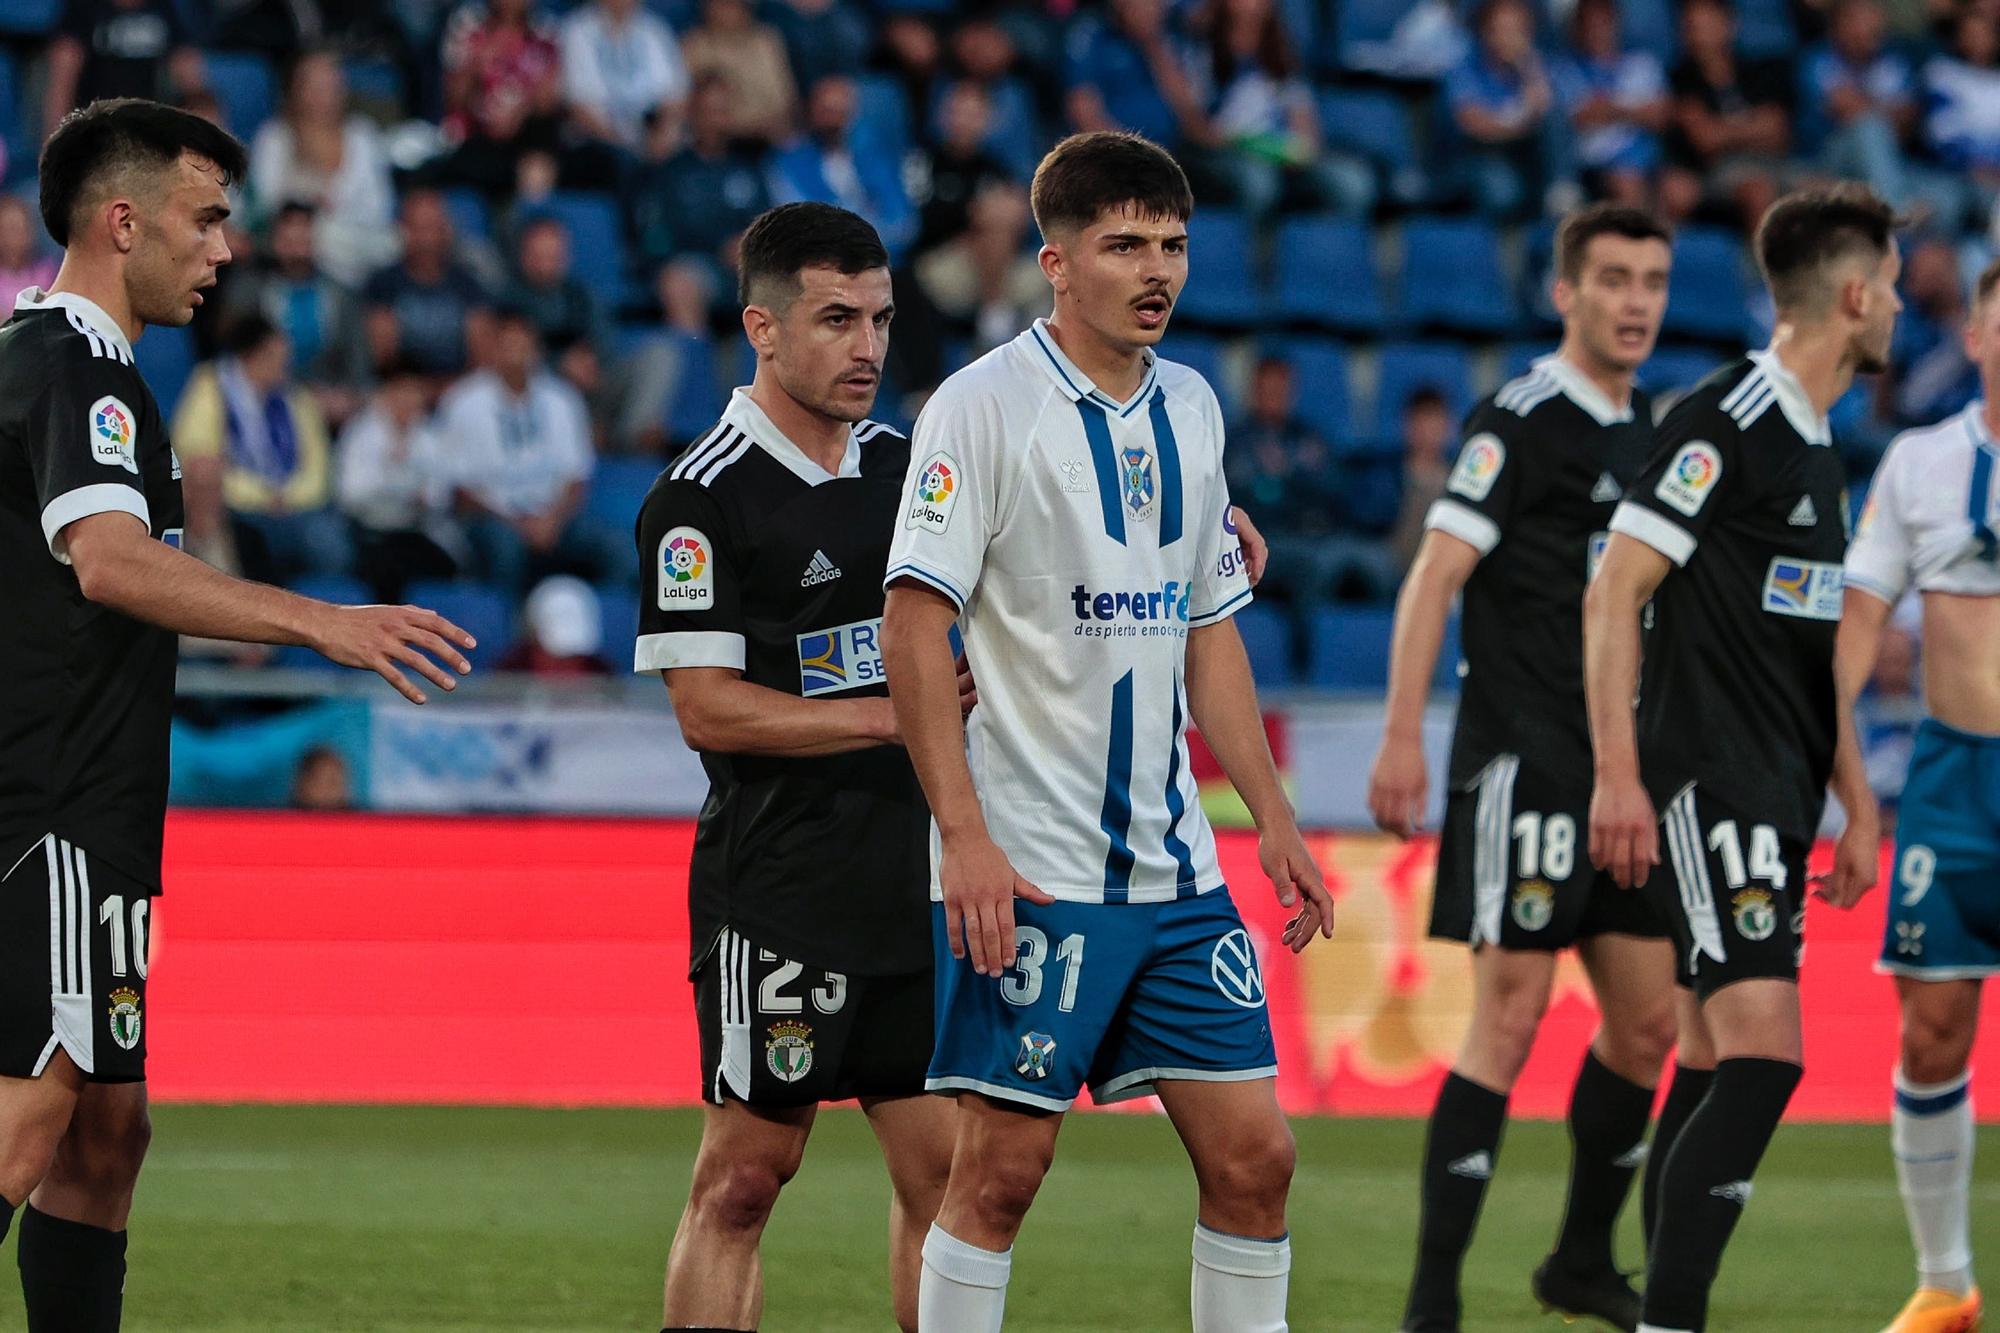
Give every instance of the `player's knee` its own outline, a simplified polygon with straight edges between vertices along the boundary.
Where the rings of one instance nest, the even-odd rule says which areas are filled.
[[[1671,1003],[1662,1003],[1639,1012],[1616,1016],[1606,1015],[1604,1038],[1614,1068],[1634,1070],[1657,1070],[1675,1045],[1678,1036],[1675,1014]]]
[[[760,1233],[792,1172],[782,1169],[782,1164],[752,1161],[725,1163],[697,1174],[693,1202],[694,1210],[725,1231]]]
[[[1943,1014],[1934,1014],[1912,1007],[1904,1015],[1900,1056],[1903,1075],[1906,1080],[1921,1084],[1940,1083],[1954,1079],[1963,1072],[1969,1059],[1973,1033],[1962,1031]]]
[[[1264,1131],[1247,1135],[1232,1145],[1230,1152],[1218,1164],[1207,1184],[1211,1197],[1236,1207],[1283,1208],[1297,1162],[1295,1141],[1288,1127],[1280,1123]]]
[[[1516,1075],[1527,1059],[1533,1045],[1547,1005],[1547,993],[1543,988],[1523,986],[1497,989],[1487,1008],[1481,1034],[1490,1059]]]
[[[991,1225],[1004,1228],[1017,1227],[1032,1205],[1049,1165],[1046,1160],[1030,1157],[1020,1159],[990,1160],[981,1164],[974,1200],[979,1213]]]

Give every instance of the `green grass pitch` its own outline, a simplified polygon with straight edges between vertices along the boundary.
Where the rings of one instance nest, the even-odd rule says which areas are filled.
[[[696,1111],[162,1107],[134,1220],[126,1329],[211,1333],[440,1330],[656,1330],[659,1276],[700,1128]],[[1193,1183],[1168,1125],[1157,1116],[1075,1116],[1064,1129],[1057,1164],[1017,1249],[1009,1306],[1009,1333],[1184,1329]],[[1909,1293],[1911,1263],[1883,1127],[1787,1126],[1778,1137],[1725,1265],[1711,1326],[1718,1332],[1874,1333]],[[1416,1121],[1299,1120],[1291,1315],[1294,1330],[1390,1333],[1398,1316],[1414,1238],[1414,1175],[1423,1129]],[[857,1112],[828,1111],[766,1237],[767,1333],[889,1330],[884,1272],[886,1190],[874,1144]],[[1526,1276],[1552,1237],[1564,1187],[1566,1144],[1560,1124],[1512,1125],[1467,1271],[1468,1333],[1559,1333],[1560,1323],[1538,1313],[1526,1292]],[[1975,1194],[1974,1236],[2000,1236],[2000,1192],[1988,1181]],[[11,1259],[0,1277],[0,1329],[23,1326]],[[1637,1256],[1636,1227],[1629,1218],[1623,1257]],[[1991,1162],[2000,1132],[1986,1130],[1981,1153]]]

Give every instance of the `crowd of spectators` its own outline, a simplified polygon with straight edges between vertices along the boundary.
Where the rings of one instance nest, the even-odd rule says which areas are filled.
[[[1952,411],[1977,388],[1959,344],[1963,275],[1989,252],[2000,185],[2000,3],[1968,0],[982,0],[18,0],[35,17],[0,19],[0,142],[14,154],[0,206],[0,296],[50,280],[53,264],[32,212],[34,143],[65,110],[101,95],[159,95],[220,119],[252,146],[230,237],[237,256],[191,333],[193,372],[166,395],[189,492],[188,543],[221,565],[279,581],[346,579],[385,599],[443,578],[481,583],[518,610],[548,577],[628,600],[637,560],[617,505],[591,503],[608,475],[629,490],[709,419],[744,367],[733,292],[736,243],[748,221],[774,202],[811,197],[852,207],[878,226],[896,265],[899,331],[878,415],[905,425],[935,382],[1046,310],[1026,185],[1040,151],[1068,130],[1131,127],[1169,145],[1186,165],[1203,213],[1240,219],[1249,269],[1269,280],[1287,223],[1305,217],[1363,226],[1386,289],[1427,261],[1395,240],[1414,220],[1450,214],[1489,226],[1520,313],[1478,330],[1399,322],[1395,308],[1359,331],[1277,318],[1206,326],[1191,300],[1168,342],[1216,378],[1232,423],[1231,484],[1274,542],[1273,589],[1304,618],[1326,603],[1389,600],[1452,461],[1458,410],[1551,341],[1543,284],[1551,218],[1589,197],[1651,205],[1692,231],[1741,237],[1778,192],[1828,176],[1865,178],[1913,218],[1895,369],[1843,401],[1835,425],[1859,483],[1894,429]],[[1739,246],[1738,303],[1663,355],[1682,373],[1738,351],[1770,318]],[[1389,374],[1398,344],[1443,336],[1470,382]],[[1339,392],[1302,380],[1306,345],[1339,355]]]

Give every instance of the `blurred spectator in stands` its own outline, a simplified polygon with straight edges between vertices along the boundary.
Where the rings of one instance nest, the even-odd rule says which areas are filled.
[[[661,166],[641,188],[633,206],[640,221],[641,249],[647,259],[662,265],[658,282],[669,325],[688,333],[706,332],[711,311],[729,306],[735,299],[736,244],[751,221],[770,206],[763,154],[749,141],[731,140],[730,86],[720,75],[698,76],[689,106],[689,144]]]
[[[441,167],[448,178],[499,196],[514,192],[534,199],[546,194],[555,184],[562,92],[561,52],[553,32],[533,14],[532,0],[469,0],[447,22],[442,46],[447,136],[458,145]]]
[[[2000,22],[1989,9],[1967,3],[1949,24],[1949,50],[1932,58],[1924,67],[1924,138],[1940,164],[1953,173],[1969,194],[1968,208],[1976,211],[1975,225],[1988,226],[1996,196],[2000,196],[2000,60]],[[1944,219],[1953,227],[1969,220],[1962,215]]]
[[[1197,60],[1211,141],[1185,157],[1199,189],[1205,180],[1258,223],[1269,218],[1284,204],[1365,217],[1374,206],[1375,182],[1372,167],[1362,158],[1325,147],[1314,93],[1273,0],[1210,0],[1195,20],[1208,39]]]
[[[840,0],[778,0],[764,9],[769,22],[779,31],[787,53],[789,65],[798,83],[806,87],[827,74],[858,74],[862,70],[873,36],[868,20]]]
[[[799,92],[778,30],[757,20],[749,0],[703,0],[701,25],[686,33],[681,47],[691,75],[720,74],[727,84],[730,136],[758,139],[770,145],[785,142],[793,131]]]
[[[1574,137],[1576,158],[1588,192],[1633,207],[1648,207],[1661,161],[1660,132],[1666,124],[1669,107],[1664,69],[1652,52],[1628,48],[1623,45],[1617,0],[1579,0],[1570,23],[1571,50],[1556,68],[1554,80]]]
[[[1917,124],[1916,82],[1907,59],[1886,47],[1886,18],[1878,0],[1841,0],[1831,8],[1828,40],[1808,55],[1803,80],[1806,104],[1801,119],[1820,141],[1820,160],[1827,170],[1841,177],[1864,180],[1890,203],[1900,209],[1912,200],[1903,147]]]
[[[56,257],[39,252],[40,221],[33,213],[27,200],[19,194],[0,194],[0,302],[10,318],[16,296],[29,287],[47,288],[55,278],[59,265]]]
[[[929,107],[932,130],[926,138],[933,141],[943,137],[943,117],[948,100],[959,87],[974,85],[985,93],[988,124],[983,146],[1021,180],[1029,179],[1049,139],[1039,125],[1034,91],[1017,70],[1019,60],[1016,46],[1007,29],[993,17],[975,17],[960,24],[950,38],[955,77],[947,81]]]
[[[518,598],[535,578],[550,572],[573,572],[597,580],[624,574],[633,561],[629,536],[608,531],[580,512],[595,460],[586,405],[574,387],[544,367],[539,336],[525,310],[505,306],[496,313],[493,364],[452,386],[439,406],[440,427],[454,454],[457,504],[464,515],[475,567],[486,578]]]
[[[344,812],[355,808],[349,766],[339,750],[327,745],[316,745],[305,751],[298,761],[288,803],[293,810],[317,812]]]
[[[678,40],[667,23],[644,7],[640,0],[593,0],[570,14],[561,28],[563,82],[571,122],[586,136],[648,161],[661,161],[678,145],[690,83]]]
[[[777,202],[808,200],[836,204],[860,215],[874,226],[893,259],[915,239],[918,217],[905,186],[901,160],[893,146],[857,128],[858,92],[853,78],[835,75],[823,77],[810,88],[803,135],[776,154],[772,162],[773,190]]]
[[[522,672],[545,678],[607,676],[613,671],[604,654],[602,608],[597,593],[588,583],[569,575],[558,574],[542,579],[529,594],[524,609],[522,638],[495,664],[499,671]]]
[[[401,603],[408,582],[454,577],[462,542],[451,515],[456,468],[428,411],[425,377],[408,361],[395,361],[385,368],[378,387],[366,406],[339,435],[336,489],[338,504],[352,524],[355,547],[355,571],[379,602]]]
[[[1398,514],[1388,542],[1398,580],[1407,571],[1422,540],[1426,518],[1433,503],[1443,496],[1455,456],[1455,425],[1446,398],[1436,387],[1424,386],[1407,398],[1402,414],[1403,476]]]
[[[1898,425],[1932,425],[1957,411],[1979,394],[1978,373],[1965,352],[1964,331],[1967,314],[1955,247],[1946,237],[1930,235],[1913,238],[1907,249],[1902,278],[1905,307],[1897,321],[1892,351],[1894,391],[1893,414]]]
[[[246,309],[260,312],[289,337],[298,379],[314,392],[322,411],[334,425],[346,420],[359,406],[371,372],[357,295],[323,271],[316,258],[314,212],[308,204],[294,202],[281,205],[271,223],[267,242],[231,280],[223,306],[223,319]]]
[[[887,13],[879,16],[873,62],[902,84],[906,106],[920,108],[932,105],[935,86],[942,76],[944,57],[943,43],[935,22],[921,13]]]
[[[1674,101],[1668,140],[1669,166],[1662,179],[1661,205],[1676,221],[1702,210],[1723,210],[1748,233],[1776,198],[1791,139],[1792,78],[1785,62],[1739,59],[1735,49],[1736,21],[1726,0],[1683,0],[1680,25],[1683,55],[1669,78]]]
[[[331,457],[326,425],[310,392],[290,378],[290,339],[262,314],[251,310],[233,318],[225,330],[222,357],[195,370],[182,395],[172,423],[172,437],[185,471],[187,544],[198,553],[223,549],[225,562],[251,578],[280,584],[310,574],[345,574],[353,564],[346,519],[332,506]]]
[[[535,325],[544,350],[560,374],[588,398],[600,389],[602,362],[610,354],[610,328],[600,294],[590,290],[572,271],[571,238],[567,227],[558,216],[530,214],[518,232],[511,283],[503,300],[523,310]]]
[[[395,200],[387,158],[378,132],[368,118],[348,113],[346,81],[338,57],[325,50],[302,53],[291,67],[282,114],[265,123],[253,139],[247,189],[255,213],[267,217],[284,203],[303,203],[313,207],[314,244],[318,266],[341,283],[356,286],[395,255],[391,228]]]
[[[975,357],[1015,337],[1050,306],[1049,287],[1033,251],[1026,245],[1032,222],[1027,189],[1010,181],[995,180],[982,187],[970,203],[967,227],[957,238],[924,254],[915,264],[916,278],[938,313],[956,324]]]
[[[455,241],[452,223],[440,192],[420,187],[404,194],[399,219],[403,258],[373,275],[363,290],[366,338],[373,362],[379,365],[398,355],[409,358],[430,376],[451,377],[484,360],[490,333],[489,296],[479,281],[454,255]]]
[[[67,0],[47,50],[43,121],[45,136],[68,111],[100,98],[141,97],[170,101],[206,84],[200,53],[193,46],[174,0]]]
[[[1111,0],[1105,19],[1079,18],[1072,27],[1068,44],[1066,111],[1074,131],[1123,129],[1135,131],[1170,148],[1177,147],[1184,135],[1198,142],[1212,140],[1212,131],[1201,112],[1198,95],[1188,70],[1186,53],[1168,28],[1167,0]]]
[[[928,191],[921,204],[919,233],[915,248],[919,254],[958,238],[970,224],[970,210],[974,196],[989,185],[1014,181],[1014,172],[985,146],[991,131],[991,102],[986,88],[976,81],[960,80],[946,90],[940,107],[938,141],[929,156]]]
[[[1534,15],[1524,0],[1483,0],[1473,14],[1474,47],[1446,80],[1445,96],[1462,148],[1454,165],[1461,185],[1479,211],[1498,217],[1520,217],[1548,206],[1558,212],[1565,202],[1555,187],[1562,183],[1564,119],[1556,113],[1554,90],[1534,45]]]

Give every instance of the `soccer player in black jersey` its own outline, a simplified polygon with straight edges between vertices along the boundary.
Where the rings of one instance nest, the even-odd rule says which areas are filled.
[[[1753,243],[1779,317],[1771,345],[1710,375],[1665,417],[1650,463],[1612,520],[1613,536],[1585,603],[1586,678],[1596,770],[1589,854],[1621,884],[1640,887],[1672,924],[1679,958],[1679,1062],[1672,1097],[1693,1108],[1668,1146],[1664,1123],[1654,1151],[1664,1153],[1641,1327],[1654,1333],[1690,1333],[1705,1328],[1710,1287],[1764,1151],[1803,1072],[1797,971],[1803,945],[1807,854],[1819,824],[1829,778],[1848,809],[1870,798],[1850,714],[1838,706],[1833,668],[1848,525],[1843,465],[1832,447],[1827,412],[1857,374],[1885,370],[1896,312],[1899,263],[1892,210],[1860,186],[1844,186],[1782,198],[1763,218]],[[1849,908],[1873,882],[1876,857],[1841,857],[1819,895]],[[1653,617],[1640,660],[1642,608],[1651,600]]]
[[[1398,601],[1385,736],[1371,779],[1370,808],[1382,828],[1408,838],[1424,813],[1427,780],[1421,742],[1423,708],[1452,603],[1463,588],[1463,679],[1430,933],[1471,944],[1475,994],[1472,1026],[1432,1113],[1424,1160],[1418,1258],[1403,1327],[1409,1333],[1449,1333],[1460,1328],[1460,1270],[1500,1145],[1510,1090],[1527,1059],[1551,994],[1557,951],[1575,945],[1599,999],[1603,1019],[1574,1086],[1569,1121],[1574,1148],[1569,1201],[1555,1250],[1532,1280],[1543,1302],[1572,1314],[1593,1313],[1629,1331],[1637,1324],[1639,1299],[1613,1262],[1613,1228],[1641,1156],[1660,1068],[1673,1038],[1672,955],[1664,924],[1644,903],[1593,871],[1580,844],[1588,816],[1590,756],[1582,677],[1581,612],[1584,588],[1616,504],[1651,453],[1651,406],[1633,376],[1652,350],[1666,303],[1671,258],[1669,229],[1643,210],[1597,204],[1567,216],[1558,233],[1554,301],[1565,322],[1560,349],[1472,410],[1463,448]]]
[[[444,690],[454,681],[425,651],[463,674],[470,637],[437,616],[411,607],[337,607],[225,576],[181,552],[181,477],[157,403],[133,364],[132,347],[148,324],[186,325],[229,254],[224,241],[225,187],[245,170],[244,147],[203,119],[150,101],[99,101],[62,121],[40,161],[41,217],[65,256],[51,289],[23,292],[0,333],[0,565],[5,571],[6,632],[0,635],[0,1157],[0,1236],[21,1211],[18,1252],[29,1330],[95,1333],[119,1326],[128,1212],[149,1135],[144,1078],[150,899],[159,892],[177,635],[311,646],[338,663],[376,670],[416,703],[425,697],[400,671],[409,665]]]

